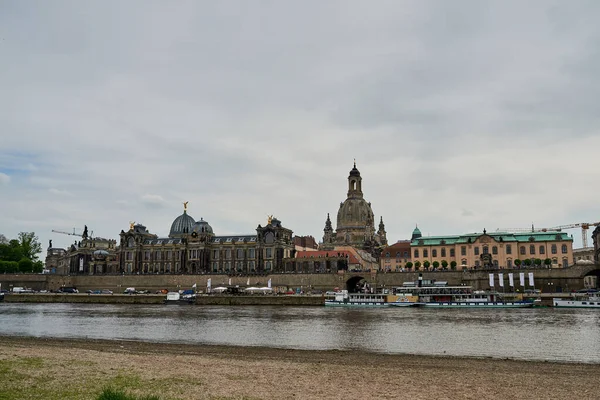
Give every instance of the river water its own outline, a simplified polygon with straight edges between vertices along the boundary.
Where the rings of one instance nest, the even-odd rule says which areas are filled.
[[[334,349],[396,354],[444,355],[600,363],[600,310],[536,308],[532,309],[446,309],[400,308],[360,309],[316,307],[251,306],[235,307],[179,305],[113,305],[0,303],[0,335],[71,338],[118,339],[173,343],[208,344],[304,349]]]

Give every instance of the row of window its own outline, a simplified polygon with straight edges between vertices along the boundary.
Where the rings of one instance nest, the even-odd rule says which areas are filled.
[[[540,245],[538,249],[538,253],[536,253],[536,245],[529,245],[529,254],[534,255],[538,254],[542,255],[546,254],[546,248],[544,245]],[[556,244],[551,244],[551,254],[558,254],[558,249]],[[505,250],[507,256],[512,254],[512,245],[506,245]],[[562,254],[568,254],[568,246],[564,243],[561,247]],[[467,246],[461,246],[461,256],[467,256]],[[519,250],[521,255],[527,255],[526,246],[521,246]],[[490,250],[488,246],[482,246],[482,254],[489,254]],[[475,246],[473,249],[475,257],[476,256],[480,255],[480,250],[479,246]],[[491,249],[491,254],[496,255],[498,254],[498,247],[494,245]],[[431,257],[438,257],[438,253],[437,249],[431,249]],[[441,257],[446,257],[446,248],[440,249]],[[450,257],[455,257],[455,249],[451,248],[449,250]],[[414,258],[419,258],[419,249],[414,249]],[[423,249],[423,257],[429,257],[428,249]]]
[[[246,257],[252,259],[256,257],[256,252],[254,248],[246,249],[239,248],[234,250],[230,249],[226,249],[223,255],[225,259],[231,259],[233,254],[235,254],[236,259],[242,259]],[[173,253],[171,250],[165,251],[164,253],[157,249],[154,253],[154,260],[163,260],[162,255],[165,254],[164,260],[168,260],[172,259]],[[189,259],[198,259],[201,255],[201,250],[194,250],[189,250],[188,255]],[[273,248],[264,248],[264,258],[273,258]],[[220,250],[213,250],[212,252],[213,259],[218,259],[222,256]],[[151,261],[151,251],[144,251],[144,261]],[[131,261],[133,256],[133,252],[126,252],[126,260]],[[180,251],[175,251],[176,259],[179,259],[181,254]]]

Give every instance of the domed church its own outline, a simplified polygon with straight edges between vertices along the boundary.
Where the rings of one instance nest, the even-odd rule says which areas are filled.
[[[362,187],[362,179],[355,162],[353,167],[348,176],[348,188],[347,197],[345,201],[341,203],[337,215],[337,226],[335,231],[333,230],[329,214],[328,215],[325,225],[322,249],[333,249],[338,246],[351,246],[368,252],[377,257],[379,252],[379,248],[387,244],[385,228],[382,217],[380,217],[379,228],[376,233],[374,214],[371,207],[371,203],[366,201],[363,196]]]

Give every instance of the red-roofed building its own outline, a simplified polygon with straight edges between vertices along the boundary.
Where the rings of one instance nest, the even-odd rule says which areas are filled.
[[[413,268],[410,263],[407,268],[407,263],[411,262],[411,240],[402,240],[382,249],[380,257],[380,266],[382,271],[389,272],[405,271],[408,267]]]

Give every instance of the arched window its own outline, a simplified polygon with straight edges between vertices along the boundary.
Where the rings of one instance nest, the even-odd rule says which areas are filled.
[[[526,255],[526,251],[525,246],[521,246],[520,249],[520,254],[522,255]]]
[[[552,244],[551,249],[551,253],[553,254],[557,254],[557,246],[556,244]]]
[[[388,252],[386,252],[386,258],[390,258],[390,253]]]
[[[414,258],[419,258],[419,250],[414,250]]]
[[[437,251],[438,250],[434,249],[432,251],[432,257],[437,257]]]
[[[489,254],[489,250],[488,246],[483,246],[483,254]]]
[[[404,251],[404,257],[407,258],[409,257],[409,252],[408,251]]]
[[[531,255],[535,255],[535,245],[530,245],[530,253]]]
[[[441,251],[441,257],[446,257],[446,248],[442,248]]]
[[[497,246],[493,246],[492,249],[492,253],[493,255],[497,255],[498,254],[498,250]]]
[[[429,250],[425,249],[423,251],[423,257],[428,257],[428,251]]]
[[[401,257],[401,253],[399,252],[396,253],[396,258],[400,258]]]
[[[539,248],[539,254],[541,255],[545,254],[545,249],[543,245],[540,245]]]
[[[560,247],[562,248],[562,253],[565,254],[568,252],[567,246],[568,245],[564,244]]]

